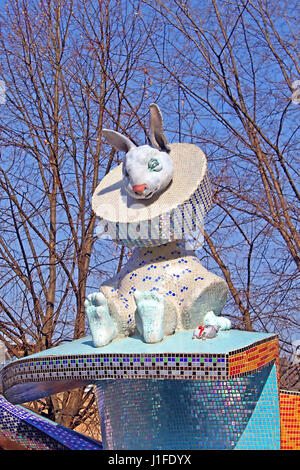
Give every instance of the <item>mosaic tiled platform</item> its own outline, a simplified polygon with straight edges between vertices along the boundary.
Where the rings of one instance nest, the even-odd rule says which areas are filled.
[[[225,380],[232,377],[242,376],[273,362],[278,354],[278,341],[276,335],[233,330],[220,332],[217,337],[209,341],[191,340],[192,330],[185,330],[165,338],[162,342],[155,344],[146,344],[138,337],[132,337],[121,339],[101,348],[93,348],[91,337],[87,337],[31,356],[14,362],[6,366],[2,372],[4,396],[13,403],[21,403],[39,398],[86,384],[109,379],[208,380]]]
[[[286,450],[300,450],[300,392],[292,391],[280,390],[280,411],[281,433],[281,449]]]
[[[19,444],[25,450],[102,450],[102,444],[95,441],[74,431],[68,429],[36,414],[20,406],[14,406],[6,400],[0,394],[0,442],[2,437],[13,443]]]
[[[280,449],[280,429],[279,406],[276,371],[276,361],[278,357],[278,340],[276,335],[235,330],[221,331],[212,341],[192,340],[192,330],[184,330],[165,338],[161,343],[145,344],[140,337],[130,337],[114,341],[102,348],[94,348],[91,337],[86,337],[5,365],[2,374],[4,395],[11,403],[22,403],[75,387],[93,383],[97,385],[104,449]]]

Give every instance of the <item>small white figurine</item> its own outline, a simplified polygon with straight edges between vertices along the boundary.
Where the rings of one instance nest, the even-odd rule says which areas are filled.
[[[217,336],[218,330],[219,332],[219,327],[216,325],[200,325],[194,330],[192,339],[203,339],[201,340],[211,339]]]

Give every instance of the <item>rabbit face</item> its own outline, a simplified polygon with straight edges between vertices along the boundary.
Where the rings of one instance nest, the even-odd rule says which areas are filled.
[[[173,175],[173,160],[167,152],[157,150],[147,145],[140,146],[131,149],[127,152],[123,166],[123,179],[126,191],[135,199],[150,199],[153,195],[162,191],[168,186],[172,179]]]
[[[164,190],[169,184],[173,176],[173,161],[169,154],[170,148],[163,130],[163,119],[160,111],[157,105],[153,103],[150,106],[150,119],[151,141],[155,148],[146,145],[140,146],[136,146],[130,139],[115,131],[107,129],[102,130],[104,136],[108,142],[116,149],[126,153],[125,160],[123,166],[123,179],[126,191],[135,199],[149,199],[154,195]]]

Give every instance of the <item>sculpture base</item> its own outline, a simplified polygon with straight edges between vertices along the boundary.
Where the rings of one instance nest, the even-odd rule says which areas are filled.
[[[280,449],[280,439],[279,406],[275,366],[270,365],[258,372],[224,381],[160,380],[104,380],[97,387],[102,430],[103,448],[112,450],[151,449],[239,449]]]

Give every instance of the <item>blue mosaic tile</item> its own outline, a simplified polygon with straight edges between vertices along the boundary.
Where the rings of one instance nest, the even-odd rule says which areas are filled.
[[[276,368],[275,364],[272,368],[258,401],[244,431],[235,448],[238,450],[263,450],[280,449],[280,423],[279,400]]]
[[[2,435],[11,441],[22,445],[25,449],[36,450],[102,450],[102,444],[55,423],[32,412],[20,406],[15,406],[10,403],[0,395],[0,436]]]
[[[190,371],[185,369],[186,380],[123,380],[116,385],[115,381],[109,380],[97,384],[103,437],[104,449],[155,449],[159,450],[178,449],[227,449],[242,448],[243,437],[250,436],[249,448],[255,448],[255,441],[262,448],[278,448],[279,439],[278,402],[272,400],[277,393],[275,366],[271,365],[247,375],[226,380],[213,380],[203,381],[199,370],[199,380],[189,381]],[[178,371],[172,370],[174,379]],[[210,371],[210,375],[214,377],[214,371]],[[269,439],[271,429],[273,438]]]

